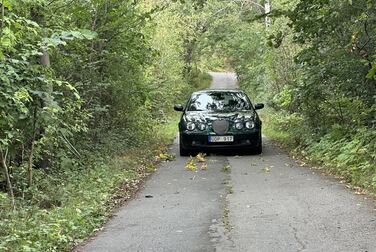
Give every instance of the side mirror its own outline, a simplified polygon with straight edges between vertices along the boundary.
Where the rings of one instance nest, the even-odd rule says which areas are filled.
[[[259,104],[255,104],[255,110],[263,109],[264,108],[264,104],[262,103],[257,103]]]
[[[177,111],[183,111],[184,109],[184,108],[181,104],[177,104],[174,106],[174,110]]]

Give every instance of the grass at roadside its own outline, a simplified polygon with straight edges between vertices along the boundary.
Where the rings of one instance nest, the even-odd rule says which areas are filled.
[[[376,158],[376,132],[364,129],[358,129],[356,133],[352,134],[351,137],[341,136],[334,130],[321,137],[316,136],[301,124],[300,124],[296,118],[287,118],[283,115],[267,112],[262,114],[263,122],[263,130],[264,134],[281,144],[295,155],[324,171],[339,177],[347,182],[352,186],[359,191],[366,190],[372,194],[376,194],[376,172],[375,168]]]
[[[155,156],[163,150],[165,144],[169,143],[175,135],[178,116],[174,116],[163,125],[157,127],[148,145],[128,150],[124,155],[100,162],[90,164],[90,169],[80,170],[78,166],[65,170],[61,179],[55,179],[51,176],[43,179],[46,187],[50,187],[49,195],[45,195],[46,199],[43,199],[43,195],[33,194],[38,196],[27,201],[28,204],[24,204],[20,201],[16,212],[11,212],[4,196],[0,203],[1,215],[0,226],[0,251],[63,251],[68,249],[92,234],[101,227],[111,214],[111,209],[131,196],[132,192],[136,190],[145,177],[156,168]],[[38,171],[37,178],[47,175],[44,171]]]

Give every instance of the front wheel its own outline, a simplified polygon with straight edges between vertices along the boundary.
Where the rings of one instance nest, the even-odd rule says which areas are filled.
[[[190,153],[187,149],[183,147],[182,142],[182,140],[180,136],[179,139],[179,148],[180,156],[189,156],[190,154]]]
[[[261,144],[254,149],[254,154],[257,155],[261,154],[262,152],[262,144],[260,143]]]
[[[179,148],[180,156],[185,157],[186,157],[190,155],[189,151],[182,146],[180,145],[182,144],[179,144]]]
[[[258,155],[262,153],[262,137],[260,136],[258,147],[257,145],[254,149],[254,154]]]

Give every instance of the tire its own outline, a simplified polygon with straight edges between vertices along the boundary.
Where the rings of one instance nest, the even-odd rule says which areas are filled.
[[[179,137],[179,148],[180,156],[189,156],[190,154],[190,152],[186,149],[183,147],[181,137]]]
[[[258,146],[254,148],[254,152],[252,152],[256,155],[258,155],[262,153],[262,138],[260,135],[259,144]]]
[[[253,153],[256,155],[258,155],[262,153],[262,145],[261,144],[255,148]]]
[[[182,144],[179,144],[179,148],[180,156],[182,157],[186,157],[190,155],[190,152],[182,146],[180,145]]]

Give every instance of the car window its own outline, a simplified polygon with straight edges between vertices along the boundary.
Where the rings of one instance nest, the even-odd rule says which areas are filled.
[[[250,110],[251,106],[247,97],[244,93],[240,92],[207,92],[201,93],[193,94],[187,108],[188,111],[198,111],[219,112],[231,112],[235,111]]]

